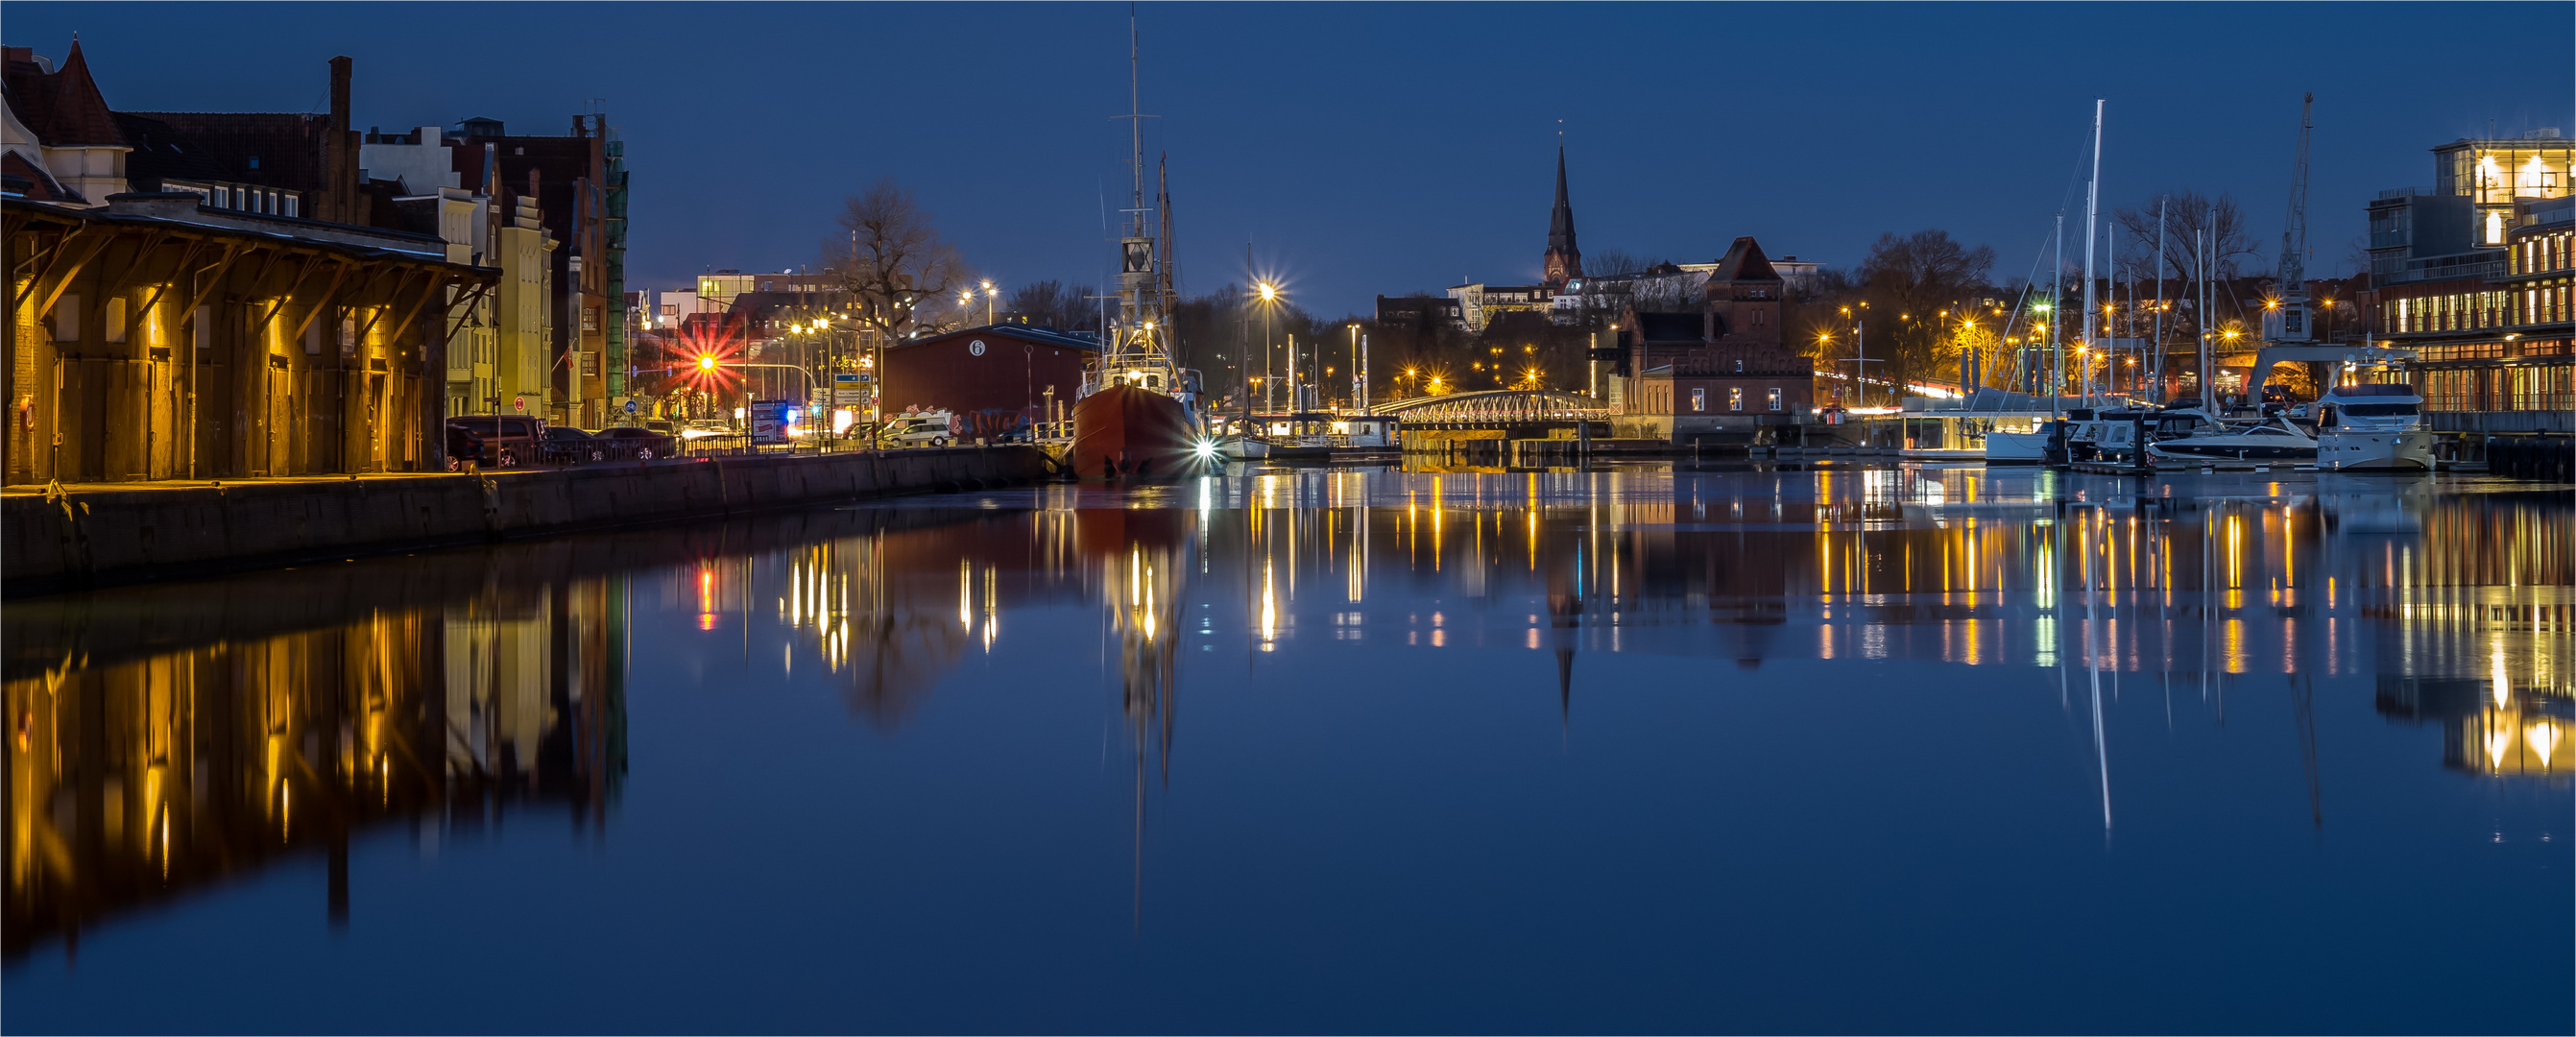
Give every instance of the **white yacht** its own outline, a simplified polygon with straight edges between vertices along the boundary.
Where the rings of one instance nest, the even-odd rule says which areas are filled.
[[[2274,418],[2255,423],[2231,424],[2207,423],[2182,436],[2150,442],[2145,449],[2159,462],[2231,462],[2314,463],[2318,458],[2319,441],[2285,418]]]
[[[2422,427],[2421,398],[2410,385],[2399,383],[2365,383],[2332,387],[2315,406],[2319,467],[2328,470],[2431,470],[2433,433]]]

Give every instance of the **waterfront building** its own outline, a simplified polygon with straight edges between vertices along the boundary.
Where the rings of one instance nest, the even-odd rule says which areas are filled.
[[[514,190],[497,176],[497,144],[458,155],[462,143],[438,127],[424,125],[407,134],[367,131],[360,147],[361,170],[370,185],[388,185],[389,205],[404,229],[437,235],[447,243],[450,262],[499,268],[502,277],[497,291],[449,300],[453,336],[446,346],[446,410],[449,415],[488,413],[551,414],[555,331],[553,258],[560,246],[545,227],[534,195]],[[480,165],[476,189],[466,189],[463,169]]]
[[[218,209],[193,192],[119,193],[97,208],[31,201],[19,195],[31,182],[12,175],[1,203],[12,267],[37,271],[17,282],[5,389],[8,406],[6,480],[11,484],[415,471],[442,468],[444,313],[432,304],[453,290],[489,291],[496,272],[447,261],[446,243],[433,236]]]
[[[495,275],[433,234],[400,229],[403,212],[360,187],[356,135],[346,130],[352,62],[330,61],[329,116],[260,113],[119,113],[107,106],[76,43],[58,70],[24,47],[5,53],[7,111],[6,239],[13,278],[6,479],[11,484],[426,470],[444,466],[442,368],[450,328],[444,301],[489,292]]]
[[[1595,356],[1611,363],[1608,398],[1616,438],[1665,439],[1676,444],[1751,443],[1765,432],[1806,423],[1813,404],[1814,361],[1786,348],[1781,316],[1786,287],[1754,239],[1740,236],[1707,276],[1698,313],[1655,313],[1630,309],[1606,330],[1612,345]]]
[[[2464,139],[2434,147],[2434,186],[2383,191],[2369,204],[2371,287],[2360,300],[2363,317],[2381,341],[2416,353],[2411,369],[2434,429],[2453,432],[2567,430],[2576,401],[2576,350],[2572,350],[2568,306],[2571,161],[2576,161],[2576,145],[2554,129],[2539,129],[2514,139]]]
[[[967,439],[997,436],[1037,421],[1067,420],[1084,381],[1085,366],[1097,358],[1100,342],[1053,329],[1026,325],[1000,324],[967,328],[891,343],[883,351],[882,412],[889,416],[912,410],[947,410],[959,416],[958,434]]]
[[[549,418],[596,429],[627,399],[630,368],[625,310],[624,260],[629,179],[623,160],[623,142],[601,112],[576,115],[567,136],[510,135],[501,121],[483,118],[462,120],[448,145],[461,188],[488,194],[525,185],[544,227],[559,246],[549,258],[552,319]]]

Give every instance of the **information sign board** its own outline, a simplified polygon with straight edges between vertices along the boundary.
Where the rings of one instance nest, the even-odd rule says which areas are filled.
[[[788,440],[786,429],[792,401],[784,400],[756,400],[751,403],[750,412],[753,445],[785,444]]]

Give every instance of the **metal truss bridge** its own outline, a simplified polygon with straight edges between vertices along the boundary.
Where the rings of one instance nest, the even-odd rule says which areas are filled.
[[[1601,401],[1585,395],[1555,390],[1490,390],[1413,398],[1373,407],[1373,414],[1396,416],[1406,428],[1477,428],[1545,426],[1607,419],[1610,413]]]

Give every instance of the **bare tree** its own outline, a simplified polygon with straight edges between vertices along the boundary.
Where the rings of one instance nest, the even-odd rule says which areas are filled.
[[[2261,273],[2259,243],[2247,232],[2240,207],[2226,194],[2213,199],[2190,190],[2153,198],[2137,206],[2118,209],[2112,216],[2124,230],[2119,266],[2123,274],[2148,283],[2158,277],[2154,244],[2158,239],[2159,203],[2164,207],[2163,240],[2163,277],[2198,280],[2203,276],[2194,253],[2194,231],[2209,232],[2209,277],[2226,280],[2247,272]],[[2128,248],[2129,242],[2139,243],[2139,248]]]
[[[1900,384],[1910,379],[1942,376],[1955,355],[1947,311],[1985,288],[1996,255],[1990,246],[1965,247],[1941,230],[1926,230],[1907,235],[1882,233],[1858,271],[1869,308],[1870,353],[1888,361],[1884,374]]]
[[[892,342],[943,323],[923,312],[953,301],[952,293],[971,281],[971,273],[953,246],[945,242],[913,195],[888,176],[861,194],[849,196],[838,222],[845,233],[824,247],[825,269],[849,295],[855,318]],[[962,321],[966,308],[962,305],[951,315]]]
[[[1091,294],[1079,287],[1069,287],[1061,281],[1050,279],[1023,285],[1013,290],[1003,306],[1008,313],[1024,318],[1031,324],[1071,331],[1083,330],[1091,325],[1092,304],[1084,297]]]
[[[1660,259],[1639,256],[1617,249],[1604,249],[1585,258],[1583,265],[1586,277],[1609,277],[1643,273],[1665,261]]]

